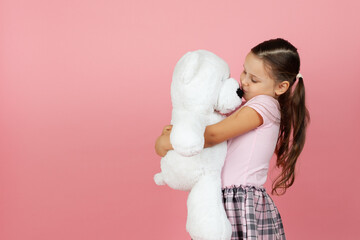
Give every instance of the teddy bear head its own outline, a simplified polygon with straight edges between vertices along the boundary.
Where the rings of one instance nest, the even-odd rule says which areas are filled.
[[[230,72],[228,64],[222,59],[213,53],[205,50],[196,50],[185,54],[177,63],[174,70],[171,87],[171,98],[173,107],[172,120],[173,127],[170,137],[174,150],[185,156],[191,156],[197,154],[203,149],[204,143],[204,133],[206,126],[209,122],[209,117],[216,112],[223,114],[231,112],[241,104],[241,99],[242,95],[239,89],[239,83],[234,79],[230,78]]]
[[[197,50],[195,51],[186,53],[178,62],[175,67],[171,87],[171,96],[173,107],[179,107],[184,109],[210,113],[214,110],[224,114],[228,113],[235,109],[241,102],[237,93],[239,86],[237,81],[229,77],[230,75],[229,65],[222,59],[213,53],[205,50]]]

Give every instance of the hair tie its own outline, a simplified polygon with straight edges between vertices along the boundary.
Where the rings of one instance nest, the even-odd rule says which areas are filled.
[[[296,80],[300,78],[304,78],[303,77],[299,72],[296,77]]]

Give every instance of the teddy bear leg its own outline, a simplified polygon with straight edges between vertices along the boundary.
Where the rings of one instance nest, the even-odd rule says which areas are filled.
[[[221,183],[220,174],[214,174],[212,175],[208,175],[202,176],[192,189],[188,197],[187,206],[188,212],[186,228],[190,235],[195,240],[228,240],[231,238],[232,228],[225,211],[222,202]]]

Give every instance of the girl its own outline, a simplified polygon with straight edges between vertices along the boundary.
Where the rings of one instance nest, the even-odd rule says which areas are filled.
[[[246,102],[237,110],[219,123],[207,126],[204,135],[206,148],[228,140],[228,149],[222,173],[222,188],[224,207],[233,229],[232,239],[285,239],[284,229],[279,211],[263,186],[266,181],[270,159],[275,151],[277,157],[276,166],[282,169],[281,173],[273,183],[271,194],[283,195],[294,182],[295,176],[295,164],[304,146],[306,129],[308,123],[310,119],[308,111],[305,105],[305,91],[303,79],[299,72],[300,66],[300,59],[296,48],[286,40],[278,38],[263,42],[254,47],[246,56],[240,80]],[[158,155],[165,156],[167,151],[173,149],[170,140],[171,124],[164,128],[162,135],[156,141],[155,148]]]

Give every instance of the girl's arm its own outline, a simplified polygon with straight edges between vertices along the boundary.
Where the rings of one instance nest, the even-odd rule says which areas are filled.
[[[204,135],[205,141],[204,148],[213,146],[229,139],[230,139],[254,129],[263,124],[262,116],[253,109],[249,107],[244,107],[232,114],[228,117],[217,123],[206,127]],[[166,155],[167,151],[172,150],[173,148],[170,142],[170,134],[172,125],[167,125],[164,129],[162,135],[158,137],[156,141],[155,148],[157,154],[162,157]]]
[[[243,134],[260,126],[263,124],[263,120],[260,114],[252,108],[245,106],[228,117],[217,123],[206,127],[204,135],[205,139],[208,141],[210,146],[215,145],[227,140]]]

